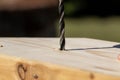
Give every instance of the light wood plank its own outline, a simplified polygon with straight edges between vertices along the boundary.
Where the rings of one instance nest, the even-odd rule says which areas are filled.
[[[120,61],[117,60],[117,58],[120,53],[120,49],[114,46],[119,45],[119,43],[93,39],[81,38],[67,38],[67,45],[66,50],[68,51],[62,51],[62,52],[58,50],[59,44],[59,39],[53,38],[0,38],[0,44],[4,46],[0,48],[0,66],[1,64],[0,71],[0,79],[3,80],[8,80],[8,78],[4,75],[9,76],[9,80],[18,80],[21,78],[20,77],[17,70],[18,69],[18,65],[22,64],[25,69],[27,68],[26,76],[26,80],[32,80],[34,79],[34,75],[35,75],[39,76],[37,80],[120,80]],[[21,70],[22,76],[24,76],[24,74]]]

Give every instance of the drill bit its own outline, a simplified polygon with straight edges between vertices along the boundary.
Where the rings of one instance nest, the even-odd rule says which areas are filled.
[[[63,0],[59,0],[59,15],[60,19],[59,20],[60,34],[60,50],[65,50],[65,28],[64,15],[64,1]]]

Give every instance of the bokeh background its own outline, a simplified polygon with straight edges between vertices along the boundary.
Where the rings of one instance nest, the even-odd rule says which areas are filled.
[[[66,36],[69,37],[85,37],[99,39],[105,40],[114,41],[120,42],[120,4],[119,6],[120,2],[119,0],[112,0],[108,1],[104,0],[74,0],[65,0],[65,11],[66,17],[65,22],[66,20]]]
[[[65,13],[66,33],[66,37],[83,37],[99,39],[107,40],[111,41],[115,41],[120,42],[120,1],[118,0],[73,0],[64,0],[65,9]],[[9,2],[11,4],[21,0],[6,0],[5,2],[4,1],[5,0],[1,0],[0,5],[0,37],[58,37],[59,35],[58,22],[59,18],[58,11],[58,1],[54,0],[26,0],[28,1],[22,0],[26,2],[21,2],[21,4],[19,4],[19,6],[10,5],[13,7],[8,6],[7,6]],[[27,9],[27,5],[36,8],[31,8]],[[5,6],[4,4],[7,2],[7,3]],[[37,5],[39,7],[36,7],[36,3]],[[25,4],[23,5],[22,3],[23,3]],[[39,5],[38,3],[39,1]]]

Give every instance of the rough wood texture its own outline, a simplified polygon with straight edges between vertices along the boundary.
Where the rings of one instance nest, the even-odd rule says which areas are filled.
[[[0,46],[1,44],[0,51],[0,80],[120,80],[120,61],[117,60],[117,58],[120,53],[120,49],[119,43],[92,39],[82,38],[68,38],[67,41],[67,45],[66,47],[67,51],[62,51],[62,52],[58,50],[59,44],[59,39],[51,38],[0,38]]]

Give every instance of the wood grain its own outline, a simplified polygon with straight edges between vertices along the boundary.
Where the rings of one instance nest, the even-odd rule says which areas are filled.
[[[2,45],[0,48],[0,79],[3,80],[52,80],[120,80],[120,62],[117,58],[120,53],[119,44],[119,43],[93,39],[81,38],[67,38],[67,44],[66,51],[59,51],[59,39],[53,38],[0,38],[0,45]]]

